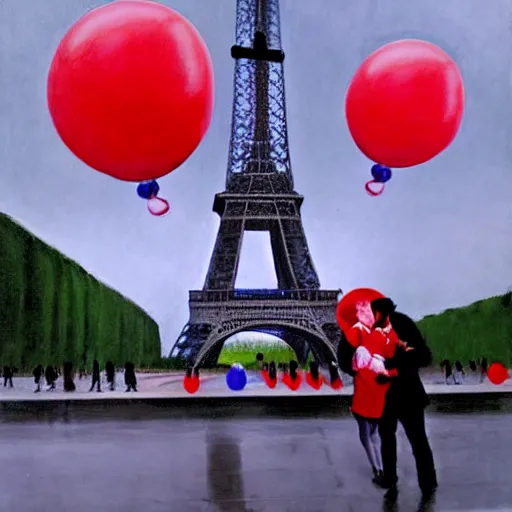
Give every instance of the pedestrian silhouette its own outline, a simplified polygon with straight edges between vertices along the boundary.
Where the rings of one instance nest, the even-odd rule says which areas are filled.
[[[269,365],[269,369],[268,373],[270,381],[271,380],[276,380],[277,378],[276,364],[273,360]]]
[[[13,389],[13,371],[12,367],[6,365],[3,369],[4,385],[4,387],[7,387],[8,382],[9,383],[9,387]]]
[[[488,366],[488,362],[486,358],[484,357],[482,357],[480,363],[480,368],[481,376],[480,380],[482,383],[487,374]]]
[[[445,378],[445,382],[447,385],[451,383],[449,382],[456,384],[455,376],[453,374],[452,366],[449,360],[445,359],[441,364],[441,367],[444,371]]]
[[[477,370],[477,366],[476,361],[472,360],[470,360],[469,363],[469,367],[471,371],[476,372]]]
[[[43,368],[41,364],[39,364],[33,371],[34,381],[36,385],[36,388],[34,392],[36,392],[36,393],[41,391],[41,380],[43,376]]]
[[[57,379],[58,376],[54,366],[50,365],[48,365],[45,370],[45,377],[48,387],[47,391],[50,391],[55,389],[55,383]]]
[[[107,381],[110,385],[109,389],[112,391],[116,390],[115,389],[115,367],[112,361],[108,361],[105,368],[106,370],[107,377]]]
[[[81,363],[79,367],[79,379],[87,375],[86,366],[87,361],[87,357],[85,352],[83,352],[81,358]]]
[[[72,392],[76,390],[76,387],[74,383],[74,377],[73,366],[72,362],[68,361],[64,363],[64,391],[68,392]]]
[[[137,392],[136,385],[137,387],[137,382],[135,373],[135,369],[134,364],[130,362],[126,362],[125,367],[125,383],[127,387],[126,392],[128,392],[132,391]]]
[[[97,388],[97,392],[101,392],[101,391],[100,368],[97,360],[94,360],[93,363],[92,378],[92,382],[91,387],[88,392],[92,392],[96,384]]]
[[[455,360],[455,368],[456,372],[455,377],[456,384],[461,384],[464,376],[465,374],[464,369],[462,364],[459,360]]]
[[[317,362],[313,361],[312,360],[309,364],[309,371],[313,381],[317,381],[319,378],[319,367]]]
[[[298,364],[295,360],[291,360],[289,364],[289,371],[290,379],[293,381],[297,378]]]

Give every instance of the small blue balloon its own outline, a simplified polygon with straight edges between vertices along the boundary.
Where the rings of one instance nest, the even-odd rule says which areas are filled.
[[[247,375],[242,365],[234,363],[226,375],[226,382],[229,389],[233,391],[239,391],[243,390],[247,383]]]
[[[144,199],[148,200],[152,198],[157,196],[160,188],[156,180],[153,180],[140,183],[137,188],[137,192],[138,196]]]
[[[371,169],[371,173],[376,183],[385,183],[390,180],[392,176],[392,172],[390,168],[386,166],[379,164],[374,164]]]

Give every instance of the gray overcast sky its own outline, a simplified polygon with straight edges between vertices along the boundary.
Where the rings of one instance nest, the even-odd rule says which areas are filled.
[[[392,296],[402,309],[417,317],[507,291],[512,282],[512,221],[509,198],[512,187],[512,134],[510,0],[281,0],[281,11],[290,143],[296,190],[306,196],[302,212],[308,242],[324,288],[375,287]],[[164,2],[190,19],[201,32],[211,52],[216,76],[216,105],[211,127],[204,142],[184,166],[160,181],[163,197],[170,199],[172,214],[159,220],[148,215],[144,201],[137,199],[134,185],[120,182],[88,169],[67,150],[53,129],[46,105],[46,74],[54,51],[68,27],[88,9],[106,2],[95,0],[1,0],[0,5],[0,208],[98,277],[144,307],[160,324],[166,354],[188,318],[187,290],[202,288],[219,221],[211,210],[214,193],[223,191],[230,131],[233,63],[229,51],[234,40],[235,0],[168,0]],[[366,55],[388,41],[406,37],[419,38],[438,44],[453,56],[464,74],[467,104],[462,128],[454,144],[442,155],[416,169],[397,171],[382,197],[369,198],[362,189],[371,165],[353,145],[344,120],[344,93],[352,75]],[[244,247],[237,287],[267,287],[275,284],[268,240],[250,232]],[[266,265],[251,265],[256,253],[263,254]]]

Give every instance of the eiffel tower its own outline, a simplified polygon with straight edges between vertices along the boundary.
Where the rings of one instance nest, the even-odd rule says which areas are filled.
[[[234,334],[243,331],[263,332],[276,335],[290,345],[303,365],[311,350],[316,360],[324,365],[335,359],[335,351],[340,335],[335,316],[335,309],[341,290],[320,290],[320,283],[309,252],[300,214],[303,197],[294,191],[287,132],[283,64],[285,56],[281,48],[279,0],[237,0],[236,45],[230,49],[235,63],[234,95],[231,138],[225,191],[215,195],[213,209],[220,217],[220,225],[203,290],[189,292],[190,317],[170,354],[197,366],[210,367],[216,364],[224,341]],[[279,289],[235,290],[235,283],[244,231],[269,231]]]

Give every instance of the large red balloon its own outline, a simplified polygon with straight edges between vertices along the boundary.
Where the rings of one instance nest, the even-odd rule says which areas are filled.
[[[336,314],[338,325],[345,333],[355,324],[360,322],[368,327],[372,326],[374,320],[370,307],[370,303],[374,300],[385,296],[377,290],[366,288],[359,288],[351,291],[344,296],[337,305]]]
[[[489,367],[487,372],[487,376],[489,380],[492,384],[499,385],[503,384],[510,376],[508,370],[505,366],[500,363],[492,363]]]
[[[172,9],[153,1],[133,0],[119,0],[92,10],[77,21],[66,34],[58,47],[50,67],[47,93],[50,113],[60,137],[74,154],[92,168],[124,181],[144,181],[164,176],[182,164],[198,146],[209,127],[213,106],[213,70],[208,50],[200,35],[191,23]]]
[[[464,88],[461,74],[455,62],[440,48],[428,42],[417,40],[401,40],[387,44],[370,55],[358,69],[351,82],[346,95],[346,116],[350,132],[357,146],[370,160],[389,167],[401,168],[417,165],[429,160],[441,152],[452,142],[460,126],[464,108]]]

